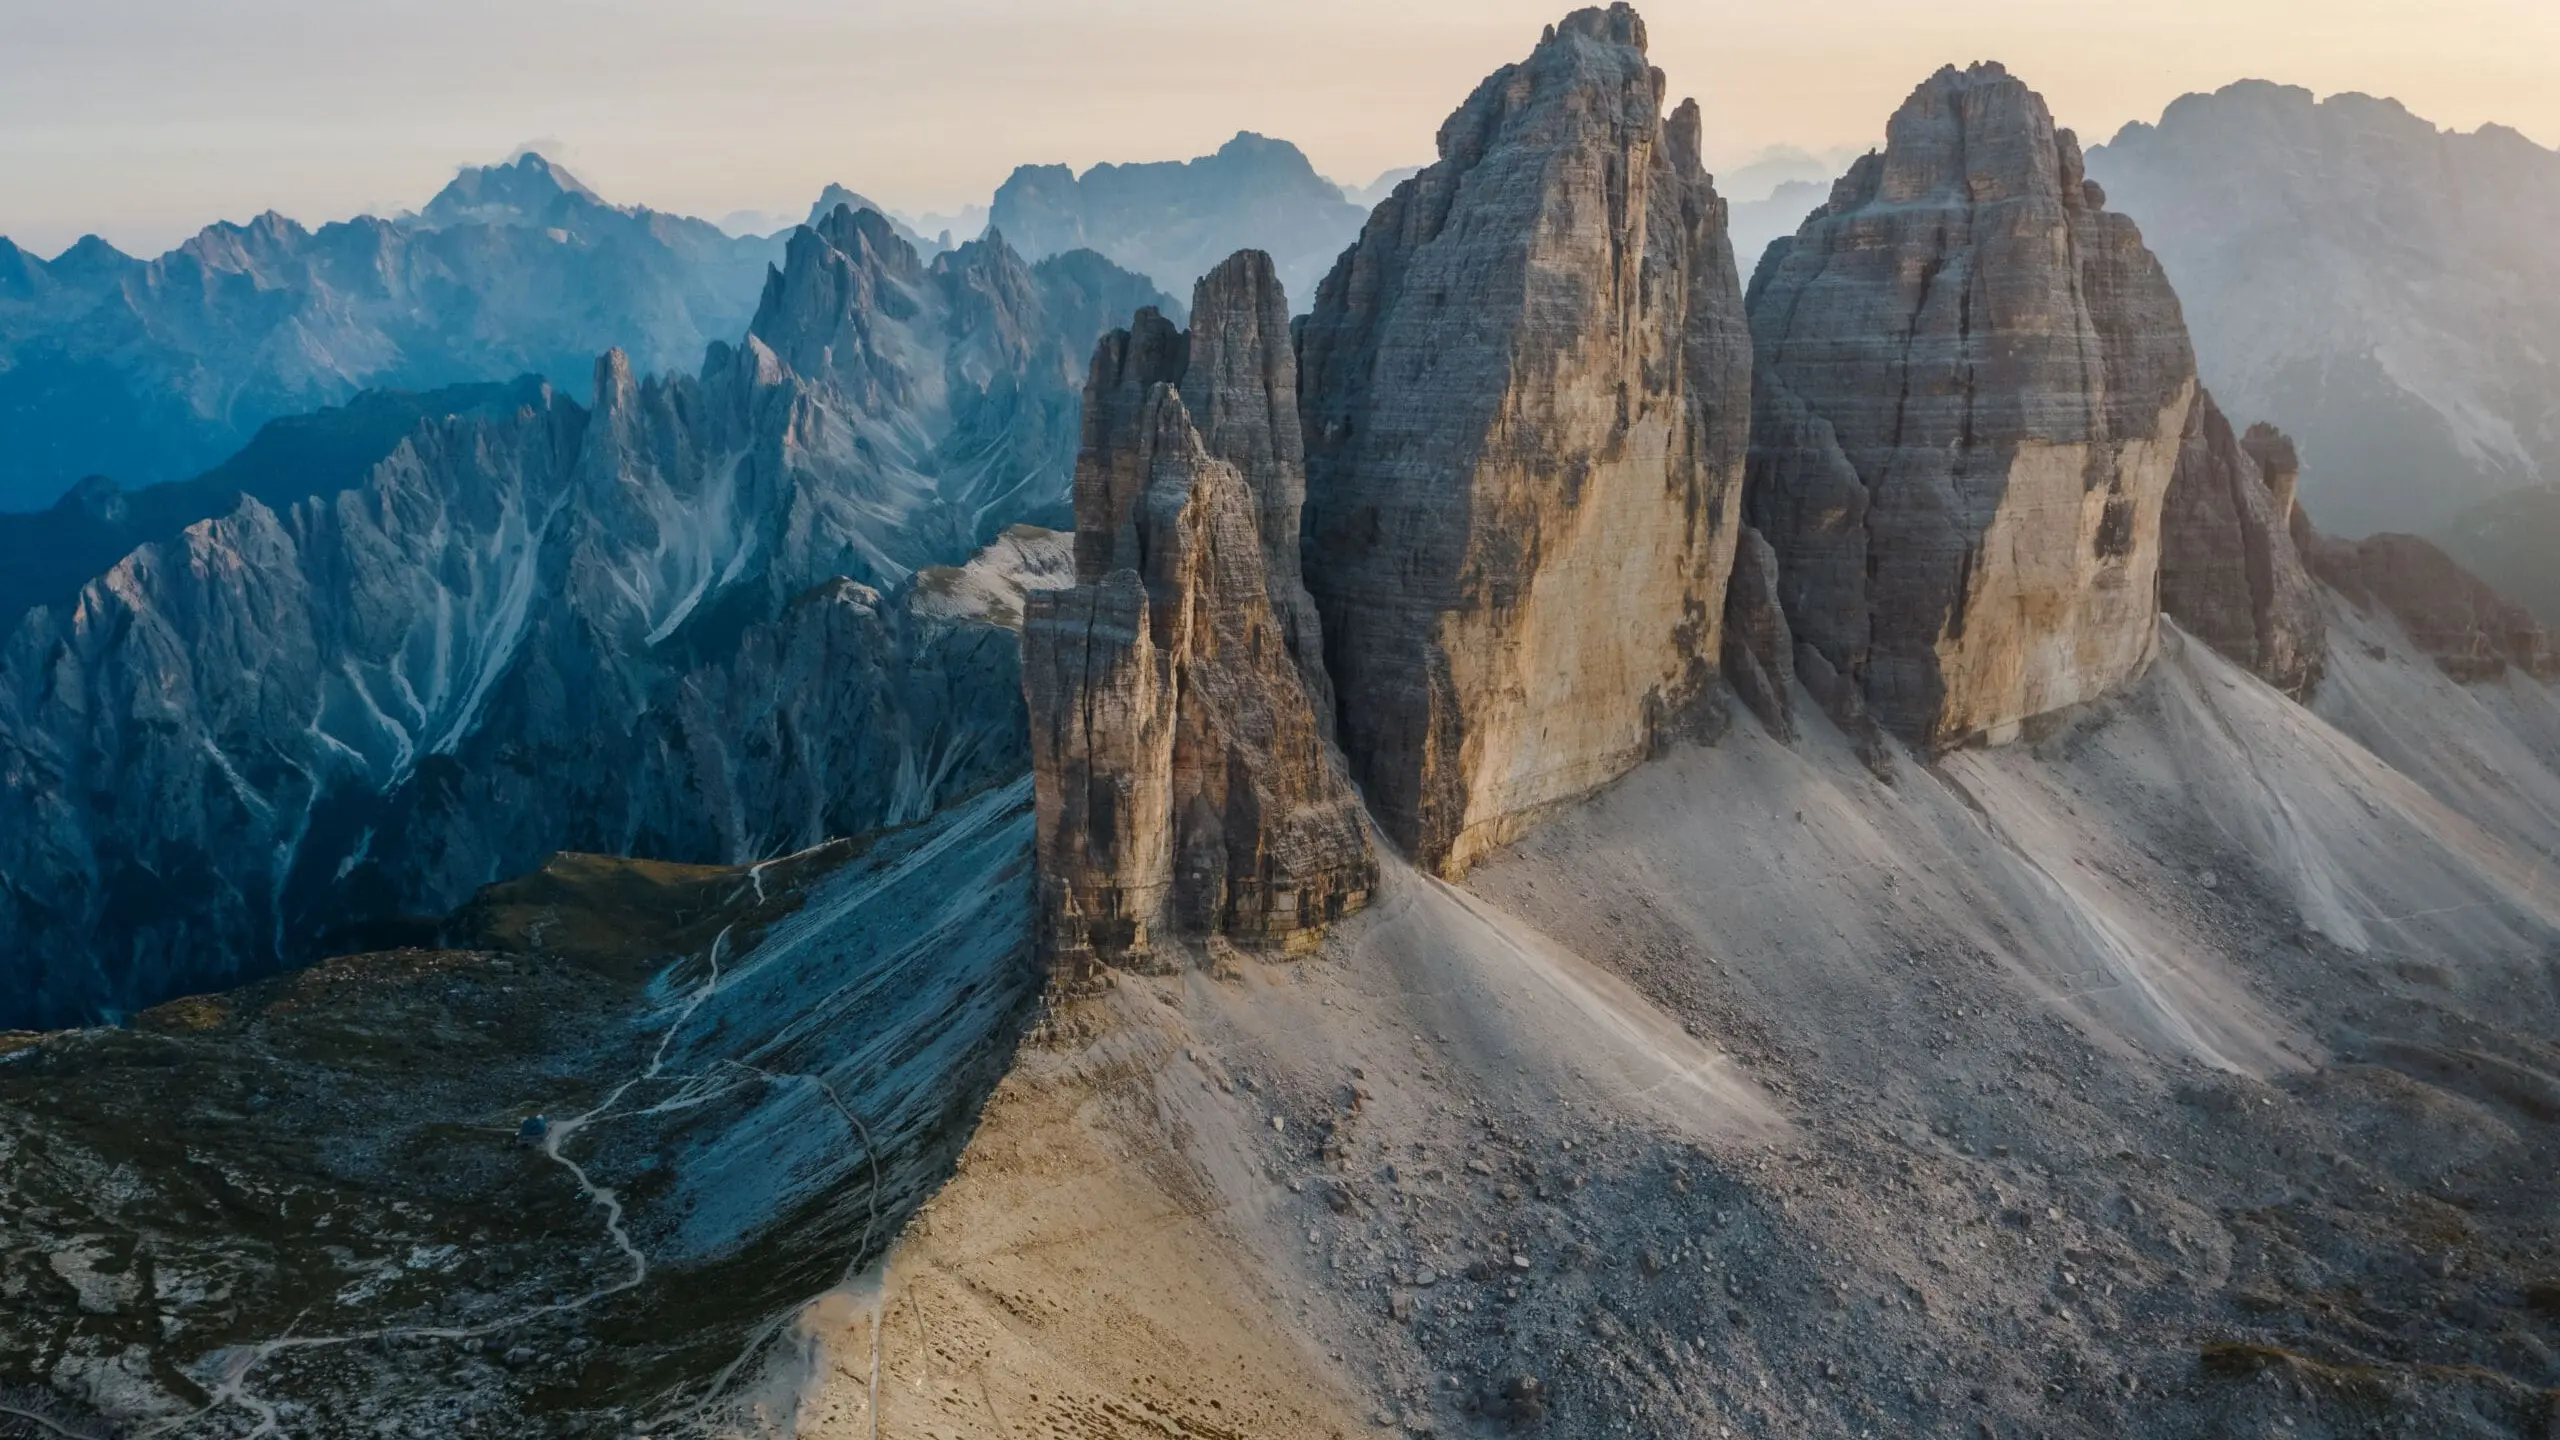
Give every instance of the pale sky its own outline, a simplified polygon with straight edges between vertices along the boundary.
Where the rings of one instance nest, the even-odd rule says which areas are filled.
[[[1297,141],[1333,179],[1363,184],[1384,168],[1428,160],[1435,126],[1487,70],[1526,53],[1559,0],[620,0],[0,0],[0,232],[47,256],[91,230],[136,253],[156,253],[205,223],[275,208],[307,223],[420,206],[460,163],[494,161],[533,141],[614,200],[708,217],[749,209],[798,213],[832,180],[912,212],[982,202],[1016,163],[1187,158],[1246,128]],[[1730,167],[1777,143],[1822,150],[1874,141],[1891,109],[1938,64],[1997,58],[2047,95],[2060,119],[2093,144],[2183,93],[2250,77],[2393,96],[2452,129],[2499,121],[2560,144],[2560,0],[1682,0],[1643,6],[1673,94],[1700,98],[1712,162]]]

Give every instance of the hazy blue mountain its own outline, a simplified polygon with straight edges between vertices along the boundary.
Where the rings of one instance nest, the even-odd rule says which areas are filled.
[[[1845,172],[1863,151],[1863,147],[1837,146],[1818,152],[1801,146],[1779,145],[1764,148],[1744,162],[1719,170],[1716,176],[1719,191],[1735,204],[1751,203],[1771,198],[1790,185],[1812,185],[1827,195],[1831,182]]]
[[[306,227],[274,213],[209,227],[157,260],[134,259],[93,236],[47,261],[0,240],[0,511],[42,509],[91,474],[137,488],[194,476],[240,448],[266,421],[344,402],[366,388],[430,389],[541,372],[582,393],[593,354],[621,347],[647,368],[688,366],[710,340],[738,334],[752,312],[762,271],[779,253],[780,238],[735,240],[708,222],[608,204],[564,171],[531,154],[507,165],[466,168],[417,214]]]
[[[950,247],[922,233],[894,214],[889,208],[839,183],[830,183],[823,191],[803,223],[813,227],[823,224],[828,216],[839,208],[859,212],[868,210],[888,220],[897,234],[928,257]]]
[[[97,484],[38,523],[86,555],[144,536],[66,603],[37,605],[0,630],[0,1027],[93,1020],[400,933],[399,917],[439,913],[555,850],[740,862],[911,819],[1021,765],[1025,738],[1014,636],[1022,586],[1066,562],[1060,538],[1024,525],[1067,520],[1086,362],[1102,330],[1165,296],[1089,251],[1028,263],[994,237],[926,259],[881,216],[842,209],[792,235],[740,340],[709,345],[697,370],[647,377],[620,351],[592,363],[588,403],[539,382],[435,396],[370,396],[333,413],[273,426],[234,461],[190,485],[120,496]]]
[[[1185,161],[1096,165],[1079,176],[1065,165],[1027,165],[1016,169],[994,196],[989,225],[1027,256],[1043,256],[1086,247],[1151,278],[1162,290],[1186,295],[1197,278],[1240,248],[1259,248],[1271,254],[1293,304],[1306,305],[1318,281],[1358,234],[1368,210],[1321,176],[1293,143],[1242,132],[1211,155]]]
[[[2379,530],[2436,531],[2469,506],[2520,485],[2560,483],[2560,155],[2497,125],[2468,134],[2443,131],[2391,100],[2346,93],[2321,102],[2300,88],[2249,81],[2174,102],[2157,125],[2132,124],[2086,162],[2115,207],[2137,219],[2182,297],[2205,381],[2231,413],[2271,421],[2301,441],[2305,498],[2322,527],[2349,536]]]
[[[2560,629],[2560,547],[2560,487],[2540,484],[2517,489],[2469,508],[2438,530],[2434,536],[2447,552],[2500,591],[2526,606],[2545,624]]]
[[[1730,201],[1728,227],[1737,262],[1745,274],[1751,273],[1772,241],[1795,235],[1812,211],[1824,204],[1832,191],[1830,181],[1787,180],[1781,183],[1764,199]]]
[[[307,498],[351,488],[430,418],[495,417],[532,401],[546,383],[528,376],[510,384],[468,384],[428,392],[364,391],[345,405],[269,422],[239,454],[194,479],[128,491],[107,476],[86,477],[46,511],[0,514],[0,633],[31,607],[69,602],[83,585],[142,544],[170,540],[192,524],[229,513],[246,497],[278,510]]]
[[[1390,195],[1398,185],[1421,172],[1421,166],[1406,166],[1389,169],[1364,186],[1342,186],[1344,197],[1364,210],[1373,209]]]

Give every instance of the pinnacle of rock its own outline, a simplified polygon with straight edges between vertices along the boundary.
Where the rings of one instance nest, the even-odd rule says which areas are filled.
[[[2307,698],[2323,674],[2327,641],[2316,584],[2290,536],[2299,466],[2290,439],[2262,423],[2240,439],[2210,394],[2201,392],[2191,413],[2175,473],[2164,503],[2160,556],[2160,608],[2182,627],[2296,699]]]
[[[1188,336],[1150,309],[1096,347],[1076,479],[1078,585],[1029,597],[1023,663],[1037,793],[1043,949],[1062,978],[1165,963],[1177,938],[1217,935],[1284,948],[1363,904],[1377,877],[1359,805],[1323,724],[1320,632],[1297,576],[1297,510],[1303,488],[1284,300],[1267,256],[1245,252],[1199,282]]]
[[[1664,79],[1646,60],[1642,21],[1621,5],[1572,14],[1526,58],[1488,78],[1441,128],[1438,160],[1380,206],[1301,321],[1299,386],[1308,458],[1307,582],[1321,614],[1345,750],[1383,828],[1420,863],[1452,873],[1519,834],[1536,814],[1621,776],[1677,732],[1713,726],[1722,714],[1713,684],[1748,422],[1748,344],[1723,203],[1701,165],[1696,105],[1663,117]]]
[[[1891,121],[1886,149],[1859,160],[1793,240],[1774,246],[1753,282],[1750,311],[1759,367],[1748,512],[1778,552],[1786,610],[1797,635],[1858,689],[1876,720],[1926,749],[2014,736],[2025,720],[2095,697],[2140,671],[2154,653],[2160,511],[2184,438],[2196,371],[2178,302],[2131,221],[2107,212],[2084,177],[2076,138],[2055,126],[2042,99],[1995,64],[1933,75]]]

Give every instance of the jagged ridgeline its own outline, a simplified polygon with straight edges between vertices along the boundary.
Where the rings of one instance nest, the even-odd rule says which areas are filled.
[[[286,958],[330,916],[399,915],[558,846],[749,860],[839,831],[897,827],[730,869],[570,855],[480,894],[431,948],[358,955],[103,1027],[1,1042],[0,1245],[0,1425],[126,1423],[173,1436],[1440,1434],[2536,1434],[2550,1418],[2551,1219],[2560,660],[2534,620],[2421,539],[2328,540],[2303,513],[2293,444],[2228,416],[2199,383],[2178,298],[2034,92],[1995,65],[1937,72],[1745,292],[1699,134],[1624,5],[1574,12],[1469,97],[1292,321],[1279,263],[1248,250],[1209,268],[1188,310],[1088,255],[1027,266],[995,238],[929,260],[878,216],[835,208],[793,238],[745,338],[674,379],[607,357],[588,408],[546,391],[426,426],[354,491],[199,523],[18,626],[0,676],[0,905],[38,992],[83,1015]]]
[[[879,215],[840,208],[794,236],[742,341],[712,345],[698,374],[642,378],[619,351],[597,363],[592,408],[542,386],[520,404],[428,422],[354,488],[274,509],[256,500],[131,554],[68,601],[21,617],[0,661],[0,1026],[71,1023],[234,982],[335,949],[413,935],[371,923],[442,912],[559,848],[705,862],[746,861],[920,816],[1025,763],[1016,642],[1023,589],[1067,568],[1064,538],[1014,527],[1067,521],[1082,359],[1105,325],[1163,297],[1088,251],[1027,265],[996,235],[924,261]]]
[[[2541,665],[2537,626],[2454,585],[2393,582],[2446,561],[2429,547],[2321,543],[2295,502],[2300,465],[2287,438],[2263,424],[2241,435],[2201,389],[2179,301],[2132,221],[2112,212],[2041,97],[1996,64],[1944,69],[1922,84],[1797,235],[1770,247],[1745,297],[1690,102],[1671,110],[1632,10],[1581,10],[1482,86],[1441,128],[1439,161],[1395,189],[1322,284],[1285,353],[1269,260],[1247,252],[1202,282],[1188,336],[1152,313],[1104,341],[1092,367],[1076,493],[1078,586],[1035,600],[1025,670],[1039,779],[1045,946],[1062,975],[1173,963],[1180,937],[1299,942],[1363,902],[1374,878],[1341,781],[1348,774],[1385,841],[1448,877],[1683,738],[1715,739],[1729,692],[1790,743],[1800,685],[1888,778],[1899,742],[1927,760],[1967,744],[2004,744],[2136,681],[2159,653],[2163,614],[2300,702],[2325,670],[2324,602],[2304,550],[2348,593],[2386,595],[2458,679]]]
[[[2226,432],[2188,422],[2199,389],[2177,302],[2130,222],[2109,213],[2038,96],[1994,65],[1933,76],[1796,239],[1772,249],[1746,304],[1691,102],[1670,110],[1638,16],[1623,6],[1571,15],[1523,63],[1496,72],[1442,127],[1439,161],[1396,189],[1319,289],[1290,358],[1277,351],[1267,260],[1243,255],[1203,285],[1188,338],[1152,315],[1104,343],[1089,384],[1078,502],[1079,588],[1040,599],[1028,640],[1050,950],[1065,970],[1151,958],[1168,923],[1196,934],[1298,932],[1360,899],[1351,845],[1281,838],[1301,818],[1337,833],[1338,764],[1356,781],[1387,840],[1450,876],[1683,737],[1713,738],[1725,721],[1719,669],[1766,724],[1790,736],[1798,677],[1888,765],[1882,727],[1925,749],[2014,737],[2026,722],[2102,695],[2140,672],[2157,645],[2163,505],[2192,451],[2174,603],[2224,617],[2207,634],[2304,689],[2320,631],[2280,498]],[[1250,695],[1265,748],[1200,744],[1185,717]],[[1224,626],[1253,672],[1188,650]],[[1306,743],[1296,716],[1312,701],[1341,748]],[[1260,550],[1246,546],[1229,513],[1261,517]]]

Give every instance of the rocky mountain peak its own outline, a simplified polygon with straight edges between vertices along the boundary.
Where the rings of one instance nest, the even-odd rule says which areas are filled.
[[[871,405],[900,402],[906,378],[894,346],[885,345],[880,326],[914,319],[923,309],[924,263],[886,218],[873,211],[838,207],[814,227],[802,227],[791,236],[782,265],[771,269],[749,334],[769,346],[793,371],[812,379],[827,379]]]
[[[886,216],[886,208],[840,183],[831,182],[823,190],[804,223],[812,228],[820,228],[837,209],[849,209],[856,212],[869,211]]]
[[[565,203],[605,204],[599,195],[566,170],[530,150],[509,163],[463,167],[419,214],[421,222],[437,227],[465,224],[538,224],[556,215]]]
[[[2289,526],[2298,502],[2298,484],[2303,468],[2298,446],[2291,436],[2264,421],[2257,421],[2240,439],[2239,444],[2257,466],[2264,484],[2272,498],[2274,518],[2278,524]]]
[[[1747,422],[1748,348],[1723,202],[1699,164],[1694,110],[1662,117],[1663,79],[1645,59],[1642,24],[1622,6],[1572,14],[1528,56],[1482,83],[1439,130],[1440,159],[1385,200],[1325,281],[1300,329],[1300,407],[1308,458],[1307,581],[1320,611],[1345,750],[1384,829],[1422,864],[1453,872],[1518,834],[1540,811],[1615,779],[1681,730],[1718,723],[1714,680]]]
[[[1024,631],[1024,672],[1038,804],[1044,948],[1063,977],[1169,962],[1176,937],[1222,937],[1287,947],[1364,903],[1377,875],[1357,797],[1328,738],[1314,610],[1296,576],[1297,506],[1305,485],[1296,434],[1286,303],[1266,254],[1237,255],[1198,282],[1188,337],[1151,307],[1097,345],[1087,390],[1085,433],[1076,473],[1076,587],[1031,596]]]
[[[1589,7],[1575,11],[1560,22],[1547,28],[1541,40],[1542,47],[1562,40],[1583,39],[1610,45],[1629,47],[1641,54],[1649,48],[1645,23],[1633,7],[1621,1],[1605,8]]]
[[[2325,672],[2327,635],[2317,586],[2293,539],[2294,489],[2300,466],[2289,438],[2262,422],[2241,437],[2209,393],[2199,391],[2163,510],[2160,573],[2160,608],[2186,630],[2296,699],[2307,699]]]
[[[143,269],[145,262],[126,254],[98,235],[88,234],[81,237],[45,265],[52,278],[80,288],[103,284],[112,284]]]
[[[1918,87],[1889,123],[1886,149],[1861,159],[1793,239],[1773,245],[1754,281],[1750,313],[1760,369],[1749,512],[1779,556],[1782,595],[1796,640],[1816,653],[1807,673],[1839,675],[1884,726],[1928,748],[2015,735],[2025,720],[2101,694],[2147,665],[2154,647],[2160,511],[2183,444],[2197,377],[2180,305],[2136,228],[2084,183],[2078,146],[2034,92],[1997,65],[1942,70]]]

